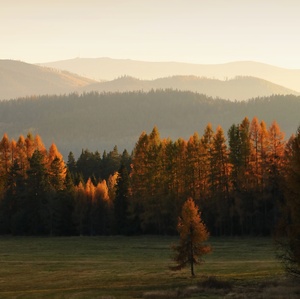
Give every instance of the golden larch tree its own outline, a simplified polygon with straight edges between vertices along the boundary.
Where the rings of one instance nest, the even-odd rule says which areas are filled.
[[[201,214],[199,211],[198,207],[194,202],[192,198],[189,198],[184,204],[182,208],[181,217],[179,217],[177,228],[180,236],[180,240],[179,245],[173,246],[173,249],[176,253],[174,257],[174,261],[178,264],[170,269],[176,270],[180,270],[189,264],[190,266],[192,276],[195,276],[194,269],[194,265],[199,264],[203,262],[202,257],[203,255],[208,253],[211,251],[211,247],[207,245],[203,244],[209,237],[209,233],[205,225],[201,219]]]
[[[47,158],[47,166],[50,178],[50,182],[52,186],[56,191],[61,190],[64,188],[64,183],[66,175],[66,167],[64,162],[63,157],[59,151],[54,143],[53,142],[49,149],[49,152]]]
[[[27,159],[31,158],[31,155],[32,157],[34,150],[35,152],[35,144],[33,135],[30,133],[28,133],[26,139],[25,138],[26,151]]]

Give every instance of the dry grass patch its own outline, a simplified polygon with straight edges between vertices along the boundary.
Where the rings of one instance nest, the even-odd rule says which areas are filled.
[[[148,299],[164,299],[179,298],[179,293],[178,291],[170,290],[163,290],[161,291],[150,291],[146,292],[143,294],[143,298]]]
[[[232,283],[228,281],[222,280],[214,276],[210,276],[206,277],[202,277],[200,281],[196,285],[192,285],[185,287],[178,288],[175,290],[171,290],[151,291],[143,293],[143,298],[152,299],[178,298],[191,298],[197,295],[198,296],[214,295],[218,297],[223,297],[231,291],[232,287]]]
[[[252,298],[261,299],[296,299],[300,298],[300,281],[295,280],[290,278],[282,278],[284,279],[262,281],[257,284],[251,284],[251,283],[241,286],[237,286],[229,293],[223,298],[227,299],[248,299]]]

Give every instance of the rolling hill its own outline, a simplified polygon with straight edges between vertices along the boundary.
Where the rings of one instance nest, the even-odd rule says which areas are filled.
[[[241,76],[225,80],[214,79],[202,77],[182,75],[160,78],[152,80],[144,80],[138,79],[128,76],[123,76],[113,80],[104,82],[99,82],[76,75],[67,71],[60,70],[56,70],[52,68],[38,66],[18,61],[6,60],[0,60],[0,100],[43,95],[66,94],[76,92],[80,93],[87,92],[108,92],[149,91],[153,89],[162,89],[187,90],[205,94],[212,97],[239,101],[257,97],[268,96],[275,94],[280,94],[284,95],[288,94],[299,95],[296,91],[284,87],[259,78],[247,76]]]
[[[52,69],[18,61],[10,60],[0,60],[0,99],[11,99],[15,98],[35,95],[56,94],[63,94],[72,92],[78,88],[93,83],[93,80],[81,77],[66,71],[59,71]]]
[[[77,58],[68,60],[52,62],[41,64],[49,67],[62,70],[66,70],[96,80],[112,80],[125,75],[144,80],[150,80],[177,75],[187,76],[191,75],[210,78],[218,79],[222,80],[231,79],[237,76],[248,76],[260,78],[299,92],[300,92],[300,70],[294,69],[286,69],[257,62],[245,61],[220,64],[197,64],[174,62],[148,62],[125,59],[97,58]]]
[[[215,79],[202,78],[194,76],[176,76],[156,79],[154,80],[140,80],[126,75],[115,80],[87,85],[79,89],[80,91],[89,92],[93,91],[102,92],[108,92],[149,91],[153,89],[170,89],[186,91],[187,90],[207,95],[216,98],[220,98],[240,101],[258,97],[269,96],[276,94],[280,94],[284,95],[291,94],[298,95],[299,93],[264,80],[252,77],[237,77],[233,79],[223,81]]]
[[[217,99],[213,99],[204,95],[187,91],[163,90],[153,90],[149,92],[132,92],[99,94],[94,92],[80,95],[75,93],[62,96],[45,96],[0,102],[0,132],[8,134],[10,138],[17,139],[20,134],[26,135],[30,132],[41,136],[47,147],[54,141],[66,159],[70,150],[78,157],[82,149],[97,150],[101,152],[105,150],[112,150],[116,144],[121,152],[125,147],[128,151],[132,150],[142,131],[150,132],[156,124],[163,138],[171,137],[174,141],[180,137],[188,139],[195,131],[202,135],[205,127],[208,123],[212,123],[214,130],[218,124],[223,127],[226,136],[228,128],[234,123],[240,123],[246,115],[250,120],[255,116],[265,121],[269,127],[273,120],[277,121],[280,127],[286,134],[286,138],[296,131],[299,125],[300,97],[291,95],[287,96],[274,96],[239,102]]]

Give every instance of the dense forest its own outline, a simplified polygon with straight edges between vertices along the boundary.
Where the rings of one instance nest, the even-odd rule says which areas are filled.
[[[295,143],[300,141],[300,130],[288,139],[284,139],[284,135],[279,126],[275,121],[268,125],[254,117],[251,121],[245,117],[240,123],[232,124],[226,135],[220,125],[214,130],[211,124],[207,125],[202,135],[195,133],[186,140],[180,138],[176,140],[161,138],[158,128],[154,127],[150,134],[142,132],[131,154],[126,151],[119,153],[116,146],[109,152],[83,150],[77,159],[72,152],[69,153],[66,163],[54,142],[47,151],[39,135],[22,135],[15,141],[5,134],[0,142],[0,230],[2,234],[39,235],[97,235],[120,234],[175,234],[178,217],[183,203],[190,197],[194,199],[202,212],[202,217],[212,235],[271,235],[287,210],[295,210],[292,204],[288,204],[289,190],[299,190],[292,187],[298,174],[294,171],[292,177],[291,172],[299,156]]]
[[[219,99],[215,99],[199,94],[188,91],[168,90],[153,90],[148,92],[106,93],[100,93],[73,94],[57,96],[45,96],[5,101],[0,101],[0,132],[5,132],[12,138],[17,139],[21,133],[24,137],[28,132],[42,136],[44,143],[49,147],[53,141],[65,158],[71,150],[77,157],[81,152],[82,148],[87,148],[91,151],[98,151],[111,150],[116,144],[121,151],[125,149],[131,152],[142,130],[150,132],[155,124],[159,129],[160,133],[163,138],[169,137],[174,140],[179,138],[188,139],[193,132],[203,131],[206,125],[210,122],[215,129],[219,124],[226,132],[233,123],[237,123],[247,115],[251,119],[255,116],[270,124],[275,120],[288,137],[295,132],[295,128],[299,125],[300,97],[291,95],[287,96],[275,95],[270,97],[253,99],[242,102],[235,102]]]

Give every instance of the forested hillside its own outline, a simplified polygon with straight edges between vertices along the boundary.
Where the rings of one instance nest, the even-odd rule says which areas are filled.
[[[202,77],[190,76],[176,76],[161,78],[153,80],[140,80],[132,77],[124,76],[111,81],[96,83],[80,88],[79,91],[90,92],[117,92],[140,91],[148,92],[153,89],[170,89],[197,92],[215,98],[222,98],[232,100],[242,101],[257,97],[270,96],[276,94],[284,95],[291,94],[298,95],[300,94],[292,90],[265,80],[253,77],[236,77],[232,79],[224,80],[211,79]]]
[[[189,92],[170,90],[157,90],[145,93],[141,92],[113,93],[89,93],[81,95],[73,94],[62,96],[46,96],[0,102],[0,131],[15,139],[21,134],[25,135],[29,132],[43,136],[44,143],[48,146],[55,141],[66,160],[67,155],[71,150],[77,157],[85,147],[92,151],[98,150],[101,152],[112,149],[116,144],[121,152],[125,148],[130,152],[133,148],[142,130],[150,131],[155,124],[159,128],[161,136],[176,139],[180,137],[187,139],[194,132],[202,132],[207,124],[211,122],[213,129],[220,125],[227,131],[232,124],[240,121],[243,117],[247,116],[251,119],[254,115],[270,124],[275,119],[287,136],[291,135],[299,125],[300,97],[292,96],[276,96],[254,99],[244,102],[234,102],[218,99],[213,99],[201,94]]]

